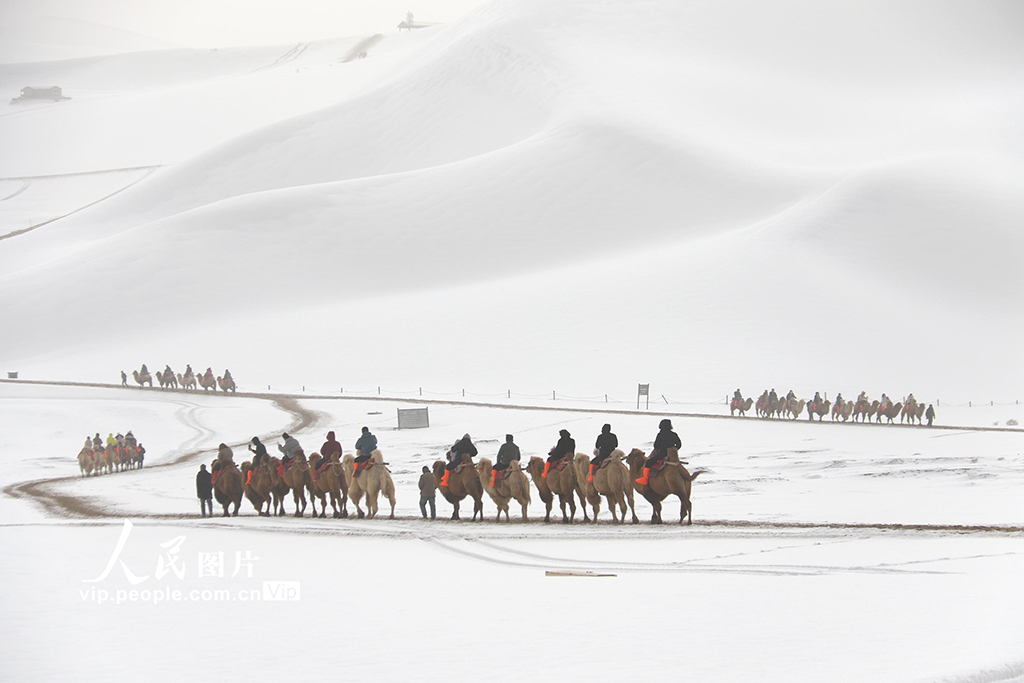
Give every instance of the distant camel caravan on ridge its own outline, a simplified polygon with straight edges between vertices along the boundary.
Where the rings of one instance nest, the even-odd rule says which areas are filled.
[[[170,388],[190,390],[201,388],[205,391],[212,390],[216,392],[218,387],[224,392],[236,392],[236,384],[229,370],[225,369],[223,376],[214,376],[212,368],[208,367],[205,373],[195,374],[189,364],[184,373],[175,374],[168,364],[163,371],[158,371],[154,374],[161,389]],[[153,375],[143,363],[140,370],[132,370],[132,376],[137,384],[141,387],[146,386],[153,388]],[[126,373],[121,371],[121,386],[129,386]]]
[[[788,418],[795,421],[807,407],[807,420],[813,421],[816,415],[819,422],[828,414],[832,421],[872,422],[881,423],[884,417],[892,425],[898,416],[901,423],[922,425],[924,419],[931,427],[936,415],[933,406],[917,401],[911,392],[902,402],[893,402],[883,393],[880,400],[872,400],[862,391],[856,400],[844,400],[841,393],[837,395],[835,402],[822,398],[817,391],[811,400],[798,399],[791,389],[784,398],[778,397],[774,389],[764,391],[755,403],[752,398],[743,398],[741,391],[737,389],[729,402],[730,414],[744,416],[753,404],[757,416],[764,418]]]

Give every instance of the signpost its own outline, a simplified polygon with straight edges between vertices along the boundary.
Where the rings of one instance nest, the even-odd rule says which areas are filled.
[[[637,408],[639,411],[640,403],[640,397],[646,397],[646,404],[645,409],[649,409],[649,384],[638,384],[638,391]]]
[[[398,429],[402,429],[425,428],[429,427],[429,423],[428,408],[424,407],[423,408],[405,409],[398,409]]]

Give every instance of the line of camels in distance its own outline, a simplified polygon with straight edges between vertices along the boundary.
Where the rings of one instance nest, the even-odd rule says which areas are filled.
[[[184,374],[174,372],[168,364],[163,371],[150,372],[144,363],[140,370],[132,370],[132,376],[134,380],[140,387],[145,386],[153,387],[153,376],[155,375],[161,388],[203,389],[207,391],[212,389],[215,393],[219,385],[222,391],[235,393],[236,385],[229,371],[225,370],[224,376],[215,376],[209,367],[205,373],[194,374],[189,364]],[[122,372],[122,385],[127,386],[126,375]]]
[[[898,416],[901,423],[922,424],[922,418],[926,416],[926,404],[916,400],[911,393],[904,401],[893,403],[883,394],[883,400],[870,400],[863,391],[856,400],[844,400],[840,393],[834,403],[817,395],[811,399],[798,399],[791,390],[785,397],[777,397],[774,391],[766,389],[755,403],[752,397],[744,399],[738,390],[729,402],[731,415],[743,416],[753,406],[757,416],[764,418],[787,418],[795,420],[801,415],[806,407],[808,420],[814,420],[816,415],[820,422],[826,414],[832,421],[851,421],[869,422],[873,419],[880,424],[885,417],[891,425]],[[928,415],[929,426],[934,416],[934,407]]]
[[[440,459],[433,463],[432,474],[437,490],[453,507],[452,520],[460,520],[460,502],[467,497],[473,500],[473,521],[484,521],[483,496],[485,491],[498,507],[496,521],[511,521],[508,508],[513,500],[521,505],[522,521],[527,523],[532,481],[546,509],[545,522],[550,522],[553,504],[557,498],[565,525],[575,521],[577,496],[581,504],[585,523],[592,521],[586,506],[591,507],[596,524],[602,502],[605,498],[615,523],[625,523],[628,506],[633,524],[639,523],[634,504],[634,490],[653,506],[651,524],[662,524],[662,500],[674,494],[680,501],[680,524],[692,524],[691,484],[701,472],[689,473],[675,448],[669,448],[660,468],[652,469],[647,485],[635,481],[643,474],[646,452],[634,448],[628,455],[617,449],[595,469],[590,480],[590,457],[582,452],[562,459],[544,475],[545,463],[542,457],[532,456],[524,467],[515,459],[493,479],[493,461],[483,456],[476,463],[467,453],[442,487],[446,463]],[[302,449],[286,464],[274,456],[264,457],[256,468],[247,460],[238,468],[229,449],[223,445],[212,465],[214,497],[223,508],[223,516],[237,516],[243,495],[261,516],[284,515],[287,493],[292,493],[296,518],[305,515],[308,494],[314,517],[326,518],[329,499],[334,518],[348,518],[347,501],[354,503],[358,518],[374,518],[378,512],[378,496],[383,496],[391,505],[390,520],[395,518],[395,485],[381,451],[375,449],[357,476],[353,476],[355,454],[347,453],[340,457],[335,453],[326,464],[317,451],[307,458]]]

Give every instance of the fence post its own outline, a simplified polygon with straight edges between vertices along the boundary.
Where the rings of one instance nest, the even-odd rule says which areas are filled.
[[[302,391],[305,392],[305,385],[302,386]]]
[[[972,403],[973,402],[969,401],[969,407],[973,407]]]
[[[462,392],[462,397],[465,397],[465,389],[463,389]]]
[[[556,397],[554,389],[552,392],[552,400],[556,400]]]
[[[605,402],[608,403],[608,396],[609,395],[605,394]]]
[[[509,400],[511,397],[511,393],[509,388],[508,392],[508,396]]]
[[[419,396],[422,396],[422,387],[419,387]]]
[[[378,395],[381,395],[381,389],[379,385],[378,388]]]

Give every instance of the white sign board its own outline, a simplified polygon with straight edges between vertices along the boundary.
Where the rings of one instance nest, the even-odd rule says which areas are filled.
[[[404,429],[425,428],[429,427],[429,421],[428,410],[425,406],[424,408],[406,409],[398,409],[398,429]]]

